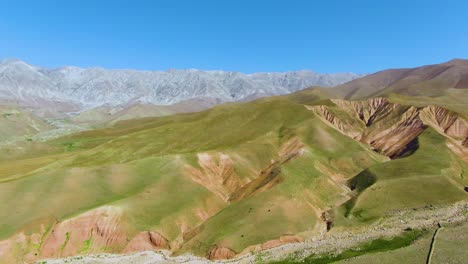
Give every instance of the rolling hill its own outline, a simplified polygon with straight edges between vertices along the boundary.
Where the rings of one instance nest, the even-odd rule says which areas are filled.
[[[5,263],[108,252],[125,253],[147,250],[169,250],[173,255],[192,254],[213,260],[232,258],[294,242],[301,242],[331,234],[364,228],[405,211],[427,213],[432,209],[467,202],[468,122],[462,107],[448,107],[446,90],[464,91],[463,77],[468,73],[463,61],[454,61],[439,65],[400,71],[391,83],[382,81],[380,72],[329,90],[313,88],[289,95],[264,98],[249,102],[223,104],[201,112],[124,120],[107,127],[81,132],[42,142],[26,142],[21,152],[11,152],[0,148],[0,259]],[[425,71],[436,71],[439,67],[446,68],[445,73],[426,75]],[[466,107],[465,96],[458,101]]]
[[[468,89],[468,60],[460,59],[455,59],[445,63],[405,69],[394,69],[378,72],[338,86],[334,90],[341,96],[346,99],[358,99],[374,97],[386,95],[392,93],[411,96],[427,96],[431,97],[444,95],[448,91],[452,89]]]
[[[52,129],[53,127],[42,119],[29,112],[17,107],[12,107],[0,106],[0,143],[14,140],[18,138],[25,139],[25,140],[38,133],[46,131]]]

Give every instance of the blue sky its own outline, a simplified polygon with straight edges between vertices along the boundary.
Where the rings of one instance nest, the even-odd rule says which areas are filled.
[[[351,1],[326,0],[321,1],[277,0],[174,0],[132,1],[114,0],[110,1],[76,0],[6,1],[0,0],[0,58],[19,58],[32,64],[50,67],[73,65],[86,67],[99,66],[109,68],[128,68],[158,70],[189,68],[229,70],[247,72],[310,69],[320,72],[341,72],[346,71],[367,73],[389,68],[408,67],[441,62],[454,58],[468,58],[468,1],[417,1]]]

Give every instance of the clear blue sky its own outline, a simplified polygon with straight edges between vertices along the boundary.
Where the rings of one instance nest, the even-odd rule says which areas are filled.
[[[73,65],[86,67],[127,68],[161,70],[180,68],[218,69],[247,72],[310,69],[320,72],[338,72],[347,71],[367,73],[387,68],[408,67],[445,61],[455,57],[468,59],[468,1],[440,0],[375,1],[331,0],[315,1],[283,0],[159,0],[148,1],[96,0],[8,0],[0,0],[0,58],[17,58],[36,65],[51,67]]]

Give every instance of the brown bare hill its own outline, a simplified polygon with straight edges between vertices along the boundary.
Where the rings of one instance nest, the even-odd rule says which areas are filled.
[[[343,98],[348,99],[361,99],[387,95],[393,93],[411,96],[439,96],[444,94],[449,88],[462,89],[468,89],[468,60],[464,59],[455,59],[445,63],[432,65],[423,66],[415,68],[391,69],[378,72],[335,87],[333,91]]]

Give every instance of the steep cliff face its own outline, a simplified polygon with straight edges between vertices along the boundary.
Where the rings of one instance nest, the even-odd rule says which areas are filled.
[[[370,100],[359,101],[331,100],[334,106],[327,106],[323,105],[307,107],[323,120],[342,133],[358,141],[368,144],[378,152],[391,158],[397,158],[403,155],[409,149],[410,145],[424,129],[424,125],[419,116],[419,110],[414,107],[410,107],[392,103],[385,98],[375,98]]]

